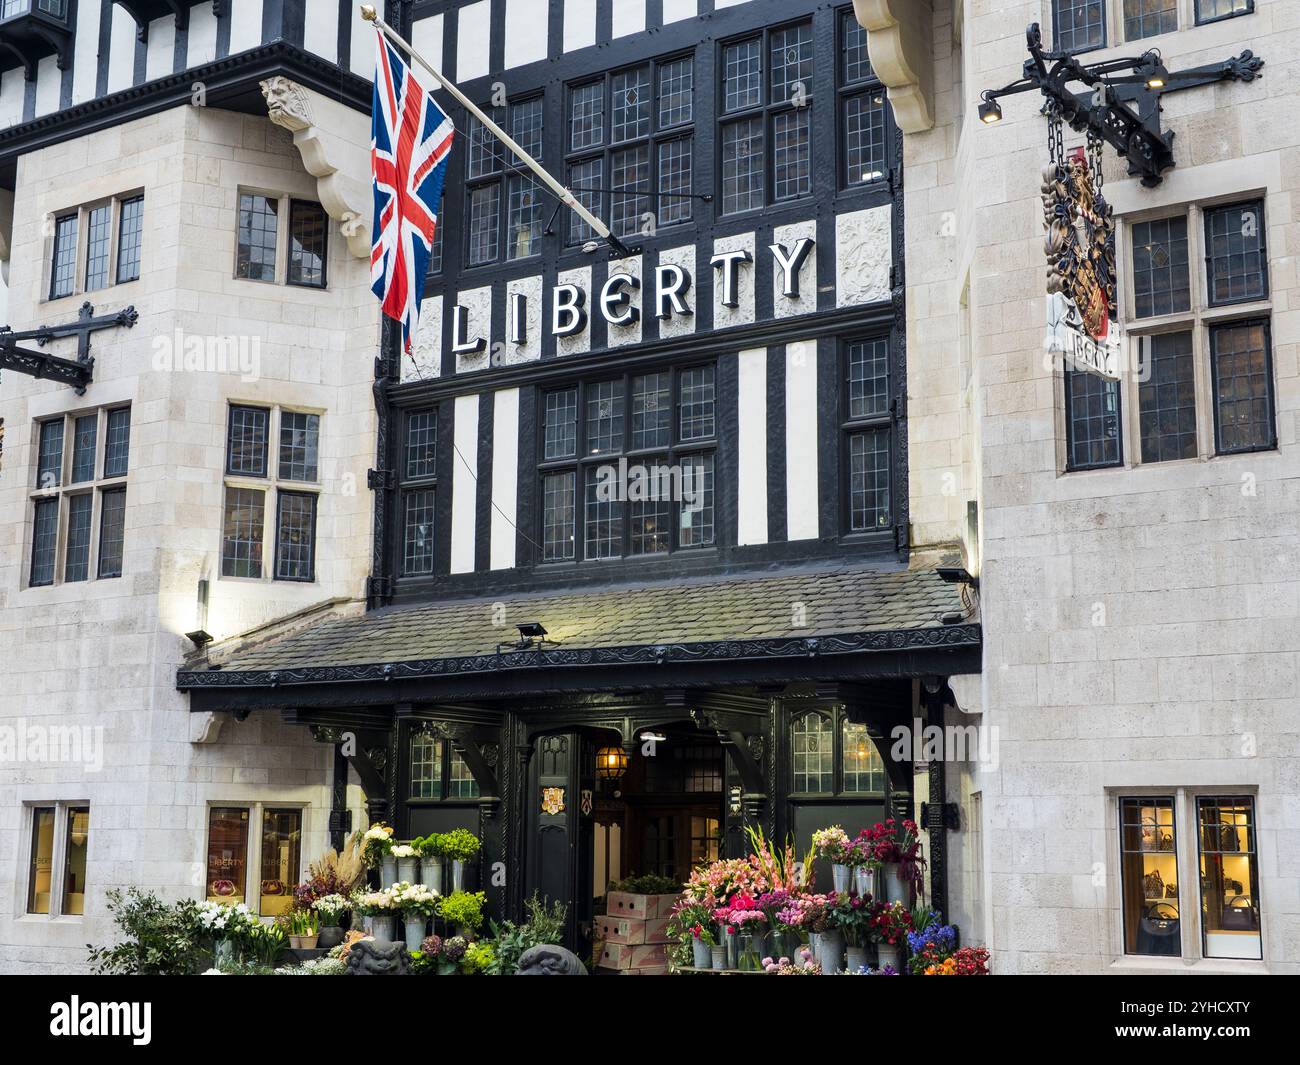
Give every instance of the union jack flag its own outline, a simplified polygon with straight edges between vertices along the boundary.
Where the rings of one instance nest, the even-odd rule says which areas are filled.
[[[402,323],[403,349],[409,354],[416,327],[454,133],[454,126],[378,28],[372,116],[372,164],[374,207],[371,265],[372,288],[385,315]]]

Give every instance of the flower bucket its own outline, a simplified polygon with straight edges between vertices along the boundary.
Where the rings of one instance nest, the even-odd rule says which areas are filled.
[[[698,969],[710,969],[712,965],[712,947],[700,938],[693,937],[692,942],[694,967]]]
[[[371,916],[371,934],[376,941],[391,942],[395,940],[395,917],[391,915]]]
[[[317,949],[319,937],[319,933],[312,933],[314,934],[304,935],[299,937],[300,941],[300,949],[309,950]]]
[[[844,967],[844,940],[843,933],[837,929],[821,933],[818,938],[814,954],[823,973],[829,975],[840,972]]]
[[[217,940],[214,945],[214,961],[216,968],[225,963],[231,963],[234,959],[234,943],[230,940]]]
[[[342,943],[344,936],[343,929],[337,925],[322,925],[319,931],[317,946],[323,949],[330,949]]]
[[[443,871],[442,859],[435,857],[429,857],[422,860],[421,867],[421,883],[435,893],[442,895]]]
[[[877,946],[877,967],[882,969],[889,965],[897,972],[901,973],[901,950],[899,945],[893,945],[881,942]]]
[[[763,941],[763,935],[748,933],[743,933],[740,937],[739,955],[737,968],[742,971],[751,972],[761,971],[762,965],[761,945]]]
[[[710,947],[711,963],[713,971],[725,971],[726,967],[727,956],[726,947],[721,945]]]
[[[765,954],[771,957],[774,961],[778,961],[783,957],[794,960],[798,952],[800,942],[798,933],[787,929],[780,930],[770,930],[765,937]]]
[[[414,953],[420,950],[425,937],[426,922],[424,918],[414,914],[404,915],[404,935],[407,952]]]
[[[397,859],[386,855],[382,860],[381,869],[381,888],[386,889],[393,886],[397,881]]]
[[[846,951],[847,957],[846,967],[848,972],[857,974],[866,964],[866,948],[858,946],[849,946]]]
[[[833,885],[835,892],[840,893],[844,893],[849,890],[850,874],[850,866],[837,863],[832,865]]]
[[[865,896],[872,894],[874,889],[874,872],[869,866],[854,867],[853,874],[854,888],[856,895]]]
[[[452,882],[451,888],[452,892],[464,891],[465,867],[465,862],[458,860],[452,860],[451,878]]]
[[[397,877],[399,881],[407,883],[415,883],[418,878],[418,858],[411,857],[409,858],[400,858],[397,862]]]
[[[883,867],[884,891],[887,902],[902,902],[905,906],[910,905],[910,891],[902,876],[900,863],[886,863]]]

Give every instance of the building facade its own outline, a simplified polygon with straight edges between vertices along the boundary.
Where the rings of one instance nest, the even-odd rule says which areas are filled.
[[[946,542],[961,534],[980,573],[985,639],[980,683],[957,700],[995,734],[996,764],[950,763],[948,790],[962,794],[964,843],[955,845],[967,927],[989,942],[1001,972],[1295,972],[1297,964],[1297,582],[1296,321],[1289,294],[1295,283],[1295,49],[1299,24],[1294,6],[1277,0],[954,4],[933,0],[896,19],[896,62],[877,69],[908,108],[904,155],[909,321],[910,404],[913,543]],[[1118,322],[1130,361],[1115,384],[1046,358],[1042,180],[1049,149],[1040,93],[1002,98],[1002,122],[980,123],[981,94],[1020,77],[1029,25],[1038,23],[1047,48],[1074,50],[1085,64],[1156,50],[1173,77],[1160,101],[1176,164],[1150,189],[1106,146],[1103,190],[1116,215]],[[1247,48],[1265,61],[1257,79],[1178,88],[1177,71],[1238,57]],[[896,4],[859,3],[871,26]],[[963,507],[976,503],[979,529],[971,538]],[[962,507],[933,489],[948,478]],[[1065,151],[1085,142],[1066,127]]]

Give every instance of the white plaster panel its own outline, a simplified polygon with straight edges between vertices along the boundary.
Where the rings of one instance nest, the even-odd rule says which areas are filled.
[[[549,21],[544,7],[535,0],[507,0],[503,62],[507,69],[543,60],[547,57]]]
[[[436,69],[442,70],[444,43],[444,14],[439,14],[431,17],[419,19],[413,23],[412,45]]]
[[[350,45],[349,65],[351,70],[368,81],[373,81],[375,63],[376,31],[373,25],[361,17],[359,4],[350,6],[351,14]],[[381,18],[387,16],[383,0],[376,0],[373,4]]]
[[[753,261],[755,249],[755,234],[750,232],[714,240],[714,254],[744,249],[750,253],[751,262],[739,264],[736,293],[739,305],[735,308],[725,307],[722,303],[722,267],[704,265],[713,272],[714,327],[719,329],[731,326],[749,324],[755,322],[755,265]]]
[[[490,542],[490,568],[495,569],[510,569],[516,565],[517,516],[519,453],[519,414],[520,396],[518,387],[496,391],[494,398],[491,537]]]
[[[151,81],[173,72],[176,28],[176,16],[172,14],[152,21],[149,26],[148,39],[146,51],[146,80]]]
[[[439,294],[422,299],[419,319],[410,355],[401,359],[401,382],[439,378],[441,368],[442,338],[443,295]]]
[[[624,288],[620,291],[629,292],[631,305],[641,311],[644,305],[644,280],[642,274],[642,256],[636,255],[627,258],[609,261],[607,277],[619,273],[625,273],[642,281],[642,288],[634,292]],[[640,342],[642,338],[642,321],[639,314],[635,322],[623,326],[607,325],[608,347],[612,348]],[[590,297],[594,305],[591,312],[600,315],[599,300],[599,291]]]
[[[20,66],[4,72],[0,79],[0,125],[9,126],[21,120],[23,109],[23,72]]]
[[[57,57],[50,55],[38,61],[37,69],[35,113],[38,117],[58,111],[59,107],[62,73],[57,66]]]
[[[698,0],[663,0],[663,21],[664,25],[698,16]]]
[[[455,573],[472,572],[475,567],[475,550],[477,503],[477,467],[479,424],[479,396],[475,394],[455,397],[453,437],[456,453],[453,458],[452,493],[452,520],[450,552],[450,572]]]
[[[108,65],[107,91],[112,93],[132,86],[134,71],[134,55],[138,29],[137,24],[124,8],[114,4],[112,10]]]
[[[787,532],[787,540],[815,539],[819,535],[817,371],[817,350],[815,341],[806,341],[788,345],[786,349],[786,386],[785,405]]]
[[[556,338],[556,356],[562,356],[587,352],[590,348],[590,316],[593,311],[593,298],[591,292],[592,268],[588,266],[560,272],[557,276],[557,284],[572,284],[587,293],[588,327],[571,336]],[[548,304],[545,312],[548,331],[550,326],[554,296],[548,295]]]
[[[480,288],[458,292],[457,302],[467,309],[466,329],[463,339],[472,340],[481,336],[487,341],[484,350],[474,354],[457,356],[457,373],[486,369],[490,364],[493,340],[491,333],[492,291],[491,285]]]
[[[866,210],[838,215],[836,219],[836,298],[838,307],[880,302],[890,298],[890,272],[892,264],[891,206],[885,205]]]
[[[321,5],[313,5],[309,17],[304,20],[304,46],[308,51],[334,62],[338,60],[339,5],[327,4]],[[417,31],[420,23],[415,23]]]
[[[256,47],[262,42],[263,0],[234,0],[231,9],[231,30],[229,50],[231,55]],[[308,12],[308,21],[315,16]]]
[[[99,63],[98,48],[101,7],[98,3],[78,4],[73,60],[74,64],[72,100],[74,104],[94,98],[96,94]]]
[[[216,58],[217,20],[214,13],[212,0],[196,5],[191,9],[186,48],[186,66],[190,67],[210,62]],[[119,9],[114,5],[114,23]]]
[[[646,0],[613,0],[612,15],[612,36],[616,38],[644,32],[646,24]]]
[[[540,359],[542,348],[542,337],[546,321],[543,303],[543,278],[538,276],[510,280],[506,286],[506,336],[503,341],[502,364],[513,365]],[[521,346],[510,342],[510,316],[512,312],[513,296],[515,292],[522,293],[528,302],[525,317],[525,341]]]
[[[675,265],[682,269],[691,279],[691,287],[684,296],[685,302],[693,311],[696,306],[696,284],[698,276],[696,246],[692,244],[662,251],[659,257],[659,265]],[[659,334],[662,339],[693,334],[695,330],[695,314],[675,314],[659,321]],[[654,314],[656,310],[654,278],[650,278],[645,284],[649,287],[645,290],[644,305],[648,314]]]
[[[596,0],[564,0],[564,26],[563,51],[568,52],[594,45],[596,40]]]
[[[766,372],[767,348],[741,350],[738,356],[738,485],[737,544],[762,544],[768,542]]]
[[[461,8],[458,14],[458,26],[455,80],[461,82],[484,76],[490,72],[491,8],[490,0],[479,0]]]
[[[782,318],[815,312],[817,304],[817,253],[815,245],[810,250],[799,272],[799,299],[790,299],[783,295],[783,271],[773,256],[769,255],[772,264],[773,310],[775,318]],[[783,245],[788,255],[801,238],[809,238],[815,241],[817,234],[816,220],[810,220],[777,227],[774,231],[774,242]]]

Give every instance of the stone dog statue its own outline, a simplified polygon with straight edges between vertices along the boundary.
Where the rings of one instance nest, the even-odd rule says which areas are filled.
[[[409,971],[409,957],[403,943],[364,939],[354,943],[346,955],[347,975],[407,975]]]
[[[575,954],[560,945],[537,945],[526,950],[519,958],[516,975],[587,975],[586,967]]]

